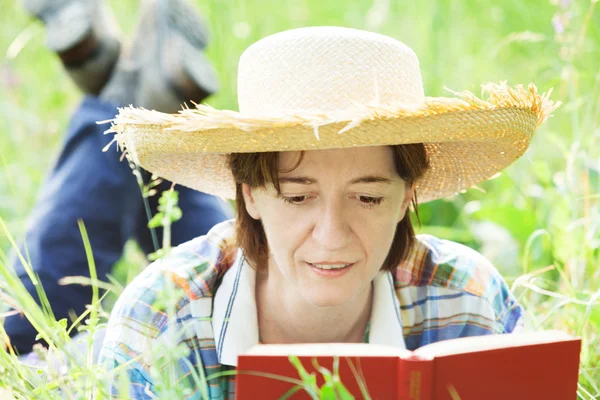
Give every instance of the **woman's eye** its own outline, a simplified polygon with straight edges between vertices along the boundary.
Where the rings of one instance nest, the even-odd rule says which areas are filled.
[[[363,205],[372,207],[372,206],[380,204],[383,200],[383,197],[360,196],[358,196],[358,197],[359,201],[364,204]]]
[[[281,197],[284,202],[291,204],[297,204],[295,205],[301,204],[305,202],[307,198],[307,196],[283,196]]]

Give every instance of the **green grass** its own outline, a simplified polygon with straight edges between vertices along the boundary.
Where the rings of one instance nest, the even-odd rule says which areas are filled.
[[[446,0],[395,1],[377,0],[334,1],[310,0],[204,0],[196,4],[208,21],[213,38],[208,54],[218,69],[222,90],[208,101],[214,107],[236,109],[236,63],[243,49],[261,37],[284,29],[313,25],[340,25],[377,31],[398,38],[414,49],[420,59],[426,93],[430,96],[446,95],[445,87],[458,91],[467,89],[479,94],[481,82],[507,80],[509,84],[535,82],[541,92],[554,87],[553,98],[564,103],[538,132],[529,151],[500,176],[460,195],[420,206],[423,231],[465,243],[481,251],[495,263],[510,283],[529,313],[528,329],[562,329],[583,337],[579,399],[600,398],[600,75],[600,12],[597,2],[586,0],[540,1],[499,0],[494,2]],[[15,238],[23,235],[26,216],[33,206],[37,192],[56,155],[70,115],[81,98],[54,55],[44,49],[43,26],[28,18],[16,2],[9,2],[0,11],[0,203],[0,217]],[[126,33],[135,26],[138,2],[110,0]],[[0,350],[0,375],[11,376],[11,382],[36,375],[19,368],[9,354]],[[114,273],[124,284],[133,265],[140,267],[138,252],[132,250]],[[55,336],[57,345],[66,341],[58,324],[29,309],[44,330]],[[72,373],[84,382],[93,382],[91,370],[83,368]],[[8,236],[0,229],[0,250],[6,253],[11,246]],[[47,385],[36,391],[37,398],[54,398]],[[31,307],[25,298],[19,305]]]

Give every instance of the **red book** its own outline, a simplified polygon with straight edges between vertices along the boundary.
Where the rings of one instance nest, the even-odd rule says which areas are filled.
[[[356,399],[365,398],[365,389],[371,399],[442,400],[526,400],[537,399],[576,400],[581,340],[559,331],[540,332],[472,337],[443,341],[424,346],[413,352],[392,347],[368,344],[321,344],[259,345],[252,348],[249,352],[238,357],[238,374],[236,380],[236,396],[237,400],[266,399],[278,399],[294,388],[300,379],[299,372],[289,359],[289,355],[296,355],[308,374],[315,373],[318,389],[325,383],[321,368],[333,371],[337,362],[341,382]],[[297,390],[291,395],[290,399],[311,399],[310,395],[304,390]]]

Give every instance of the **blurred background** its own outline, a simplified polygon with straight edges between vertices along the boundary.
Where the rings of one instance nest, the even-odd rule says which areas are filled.
[[[530,313],[528,324],[535,329],[559,328],[584,337],[580,395],[600,396],[600,108],[600,7],[595,0],[429,0],[409,1],[387,0],[197,0],[193,1],[207,21],[213,37],[207,54],[218,70],[222,90],[206,102],[217,108],[237,109],[236,94],[237,61],[244,48],[266,35],[290,28],[320,25],[338,25],[379,32],[396,38],[410,46],[420,58],[426,96],[449,96],[448,88],[455,91],[469,90],[479,96],[481,83],[507,80],[510,85],[534,82],[541,93],[554,89],[551,98],[564,103],[538,131],[528,152],[500,176],[462,194],[419,206],[420,230],[473,246],[493,261],[506,278]],[[37,192],[57,154],[68,120],[81,98],[55,55],[45,49],[43,26],[26,15],[16,0],[0,0],[0,217],[14,236],[20,237]],[[126,37],[135,25],[139,2],[131,0],[109,0]],[[131,243],[114,273],[124,282],[144,266],[143,259]],[[0,250],[7,251],[11,245],[0,230]]]

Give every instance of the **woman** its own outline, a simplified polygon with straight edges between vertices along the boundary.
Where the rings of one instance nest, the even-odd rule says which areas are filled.
[[[413,349],[432,342],[466,336],[513,332],[522,326],[523,311],[494,267],[482,255],[461,245],[426,235],[415,237],[408,213],[409,205],[442,197],[465,189],[494,175],[524,153],[536,128],[556,106],[547,97],[538,95],[534,87],[509,89],[506,85],[488,85],[489,103],[464,92],[456,99],[424,98],[418,61],[412,50],[390,37],[346,28],[320,27],[286,31],[263,39],[246,50],[240,59],[238,94],[240,113],[215,110],[206,106],[172,115],[132,109],[121,110],[113,128],[130,158],[143,167],[174,182],[237,201],[237,219],[216,226],[211,232],[173,250],[170,255],[147,268],[127,289],[112,313],[102,355],[111,368],[128,371],[121,389],[140,399],[177,388],[190,397],[234,398],[235,375],[221,374],[203,387],[202,378],[235,368],[238,355],[257,343],[344,342],[369,342]]]

